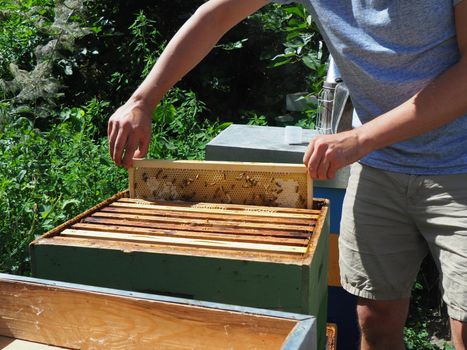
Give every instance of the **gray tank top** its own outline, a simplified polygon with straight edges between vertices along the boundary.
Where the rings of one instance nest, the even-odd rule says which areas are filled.
[[[409,99],[436,77],[457,62],[460,57],[456,39],[454,19],[454,6],[462,0],[299,0],[295,2],[304,4],[314,18],[339,69],[343,78],[350,90],[351,98],[359,118],[364,123],[392,109]],[[467,173],[467,114],[442,127],[424,134],[373,152],[362,159],[362,163],[377,168],[401,173],[426,175]],[[290,0],[273,0],[282,3],[294,2]]]

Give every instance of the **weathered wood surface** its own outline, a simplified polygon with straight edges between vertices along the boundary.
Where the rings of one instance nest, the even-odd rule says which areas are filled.
[[[235,214],[277,217],[290,218],[294,217],[299,218],[305,218],[316,219],[320,212],[320,210],[297,208],[278,207],[256,206],[237,204],[212,203],[202,202],[163,201],[149,201],[141,199],[131,198],[122,198],[118,201],[124,203],[132,203],[142,205],[147,205],[151,208],[164,207],[161,209],[168,209],[167,206],[183,208],[184,209],[172,209],[175,210],[201,212],[215,212]]]
[[[259,254],[269,253],[276,254],[287,254],[296,258],[304,257],[309,251],[320,217],[316,213],[321,211],[313,210],[285,208],[269,208],[244,205],[174,202],[154,202],[123,198],[116,198],[113,202],[109,202],[77,220],[71,222],[52,238],[61,237],[67,239],[87,239],[96,241],[115,241],[123,244],[132,243],[174,247],[194,247],[202,249],[214,249],[239,253],[246,251]]]
[[[199,247],[210,247],[240,250],[264,251],[283,252],[294,254],[302,254],[306,253],[307,249],[306,247],[298,247],[256,243],[249,243],[233,241],[227,241],[171,237],[144,235],[132,233],[131,234],[114,232],[109,232],[82,230],[66,229],[60,234],[65,237],[80,237],[96,239],[104,239],[122,241],[156,243],[170,245],[181,245]]]
[[[226,234],[225,230],[221,233],[212,233],[205,230],[198,232],[195,230],[178,230],[170,227],[170,230],[162,230],[163,227],[150,228],[145,222],[138,223],[138,227],[134,227],[118,220],[105,219],[98,222],[106,225],[93,224],[92,221],[86,221],[92,223],[81,223],[73,225],[71,228],[79,230],[85,230],[121,233],[131,233],[148,235],[161,236],[168,235],[172,237],[185,237],[225,241],[235,240],[236,242],[265,243],[288,245],[301,245],[306,246],[308,240],[300,238],[284,238],[280,236],[272,236],[258,237],[248,231],[249,232],[242,232],[242,236],[233,230],[232,230],[231,234]]]
[[[150,222],[168,223],[181,224],[188,223],[194,226],[197,225],[207,226],[230,227],[237,229],[247,228],[260,229],[299,231],[308,231],[312,232],[314,228],[310,224],[306,225],[298,225],[270,223],[269,224],[266,218],[262,223],[252,222],[248,222],[241,220],[227,220],[230,218],[226,215],[225,220],[217,220],[197,218],[199,219],[192,218],[188,219],[184,218],[178,218],[141,214],[136,215],[124,213],[107,212],[101,211],[91,215],[95,217],[102,217],[135,220],[142,220]],[[199,217],[203,217],[202,213]]]
[[[264,316],[252,315],[178,304],[77,290],[14,281],[0,280],[0,335],[74,349],[239,349],[255,348],[260,349],[280,349],[288,335],[296,325],[297,321]]]

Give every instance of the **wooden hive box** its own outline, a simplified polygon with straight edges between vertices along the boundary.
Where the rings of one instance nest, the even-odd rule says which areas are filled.
[[[227,349],[255,349],[312,350],[316,349],[315,318],[310,316],[249,308],[235,307],[226,305],[123,291],[0,274],[0,349],[16,350],[67,349],[93,349],[106,350],[123,349],[127,350],[184,349],[216,350]]]
[[[35,277],[179,297],[312,315],[317,317],[319,349],[325,349],[326,310],[327,306],[327,262],[329,225],[327,200],[311,200],[311,182],[303,165],[216,162],[172,161],[151,161],[137,160],[129,173],[130,191],[119,193],[42,236],[31,244],[32,273]]]

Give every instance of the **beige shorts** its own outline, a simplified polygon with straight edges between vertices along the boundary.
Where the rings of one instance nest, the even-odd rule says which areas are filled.
[[[432,176],[424,176],[410,175],[388,172],[361,165],[357,163],[352,166],[351,174],[344,202],[339,241],[341,283],[347,291],[360,297],[379,300],[395,300],[409,297],[421,263],[427,253],[431,252],[440,272],[440,287],[451,318],[467,322],[467,174]]]

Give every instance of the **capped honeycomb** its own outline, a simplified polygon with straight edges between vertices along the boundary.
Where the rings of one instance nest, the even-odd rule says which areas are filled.
[[[159,200],[235,204],[280,207],[307,208],[311,199],[311,181],[307,175],[305,167],[301,165],[256,163],[223,162],[181,161],[134,160],[134,166],[130,171],[130,197],[148,200]]]

